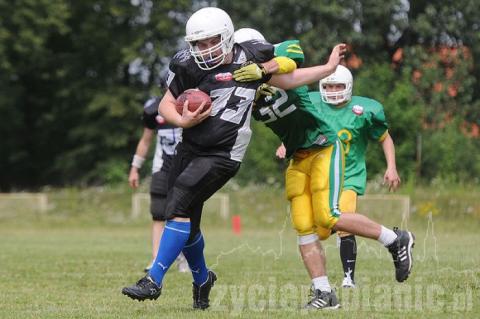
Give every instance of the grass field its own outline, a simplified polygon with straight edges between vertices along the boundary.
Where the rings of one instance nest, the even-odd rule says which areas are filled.
[[[206,241],[206,261],[219,277],[211,295],[211,308],[206,311],[194,311],[191,307],[191,275],[178,273],[173,267],[166,277],[162,296],[157,301],[140,303],[127,298],[120,293],[122,287],[133,283],[143,275],[142,270],[149,260],[149,222],[147,217],[131,221],[125,211],[128,200],[110,200],[94,191],[76,202],[71,200],[57,200],[48,212],[42,215],[33,212],[21,211],[0,215],[0,318],[217,318],[234,316],[240,318],[296,318],[300,317],[371,318],[427,318],[480,318],[480,255],[478,229],[480,219],[473,215],[452,217],[439,214],[430,217],[413,214],[407,226],[416,233],[416,239],[414,272],[405,284],[395,283],[393,266],[387,251],[374,241],[358,239],[357,290],[345,290],[338,288],[342,278],[341,267],[334,237],[323,243],[327,256],[330,282],[336,287],[343,308],[337,311],[307,312],[300,308],[308,298],[309,281],[296,248],[296,239],[289,222],[285,203],[277,198],[275,193],[250,192],[241,190],[232,201],[233,211],[242,208],[243,231],[239,236],[232,233],[228,222],[218,220],[214,213],[206,213],[203,229]],[[382,222],[390,226],[399,222],[398,216],[388,216]],[[62,193],[56,197],[66,196],[79,197]]]

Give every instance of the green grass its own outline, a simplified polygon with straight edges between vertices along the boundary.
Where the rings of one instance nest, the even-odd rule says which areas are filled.
[[[233,316],[240,318],[307,318],[319,316],[341,318],[425,318],[480,317],[480,250],[478,246],[478,233],[479,219],[469,216],[452,218],[440,215],[430,219],[414,214],[407,225],[417,236],[414,272],[405,284],[395,283],[393,266],[387,251],[374,241],[358,239],[357,290],[346,290],[338,288],[342,278],[341,267],[334,237],[323,243],[327,254],[329,278],[341,300],[342,309],[334,312],[305,312],[299,308],[308,300],[309,281],[297,251],[295,235],[290,225],[284,203],[280,200],[275,201],[277,193],[256,191],[252,194],[242,189],[239,194],[245,198],[232,198],[233,213],[242,214],[243,232],[240,236],[232,234],[228,222],[218,222],[218,216],[208,212],[203,220],[206,243],[206,260],[220,277],[211,294],[212,308],[204,312],[191,310],[191,276],[171,269],[165,279],[163,294],[157,301],[135,302],[120,294],[122,287],[133,283],[143,275],[142,270],[149,260],[149,221],[146,217],[133,221],[128,218],[127,208],[118,203],[109,205],[109,200],[91,201],[85,198],[81,205],[75,206],[53,202],[53,207],[46,215],[24,212],[0,217],[0,318],[151,318],[155,317],[186,318],[222,318]],[[398,223],[394,215],[381,221],[387,225]]]

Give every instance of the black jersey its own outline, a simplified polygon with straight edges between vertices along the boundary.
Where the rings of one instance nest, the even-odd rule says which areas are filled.
[[[274,56],[274,48],[270,43],[255,41],[249,41],[234,45],[233,52],[233,63],[221,65],[215,69],[206,71],[199,68],[188,50],[179,51],[173,58],[170,64],[170,71],[168,75],[167,84],[172,95],[176,98],[186,89],[197,88],[210,95],[212,102],[212,111],[209,118],[192,128],[184,129],[182,142],[199,155],[215,155],[229,158],[240,162],[244,155],[251,136],[250,122],[251,108],[257,87],[267,79],[244,83],[236,82],[232,76],[234,71],[240,68],[245,62],[250,61],[261,63],[271,60]]]

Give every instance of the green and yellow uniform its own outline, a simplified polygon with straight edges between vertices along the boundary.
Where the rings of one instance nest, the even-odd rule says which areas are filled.
[[[307,85],[298,88],[286,91],[279,89],[274,97],[274,103],[268,106],[254,108],[253,115],[256,120],[263,121],[280,139],[286,147],[287,157],[292,157],[290,164],[286,172],[286,194],[292,205],[292,223],[300,236],[313,234],[320,228],[324,227],[329,229],[334,226],[339,216],[338,204],[343,178],[343,149],[337,138],[336,131],[326,123],[319,109],[312,104],[309,97]],[[297,39],[276,44],[275,55],[288,57],[299,63],[303,62],[304,56]]]
[[[350,189],[355,191],[358,195],[364,195],[367,177],[365,157],[367,146],[369,141],[375,141],[382,142],[388,134],[388,125],[382,104],[375,100],[358,96],[353,96],[347,104],[340,107],[323,102],[319,92],[310,92],[309,95],[312,102],[321,112],[324,120],[336,131],[339,138],[344,143],[345,151],[345,166],[344,189]]]
[[[367,176],[365,157],[367,147],[369,140],[382,142],[388,134],[388,125],[382,104],[375,100],[358,96],[353,96],[350,101],[343,105],[339,106],[326,103],[321,98],[320,92],[310,92],[309,95],[312,102],[321,111],[324,118],[337,133],[339,138],[344,145],[345,153],[345,166],[343,190],[340,198],[339,207],[342,212],[348,212],[352,213],[356,212],[357,206],[358,195],[363,195],[365,191]],[[350,235],[344,232],[339,232],[340,237]]]

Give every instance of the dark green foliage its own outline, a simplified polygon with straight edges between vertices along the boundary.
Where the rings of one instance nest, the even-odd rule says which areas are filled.
[[[356,94],[372,97],[384,104],[397,148],[398,169],[403,178],[417,172],[417,177],[427,181],[437,177],[461,180],[480,175],[477,154],[479,139],[468,139],[459,128],[464,122],[480,124],[480,104],[478,87],[480,58],[480,7],[472,0],[449,1],[343,0],[334,2],[323,0],[293,1],[289,0],[245,1],[158,1],[136,0],[130,1],[0,0],[0,190],[35,188],[43,185],[100,184],[125,180],[129,164],[141,130],[139,118],[143,101],[151,94],[160,94],[159,85],[169,58],[182,44],[185,23],[192,11],[209,4],[217,5],[230,13],[236,27],[255,27],[273,43],[294,38],[300,39],[306,55],[306,65],[322,64],[327,60],[330,49],[338,42],[347,42],[362,61],[361,68],[354,70]],[[278,144],[278,139],[259,123],[254,123],[252,142],[237,179],[243,183],[254,182],[274,183],[283,180],[284,162],[275,159],[274,152]],[[381,148],[372,144],[368,158],[370,176],[384,172],[384,161]],[[445,62],[435,53],[439,47],[462,47],[455,63]],[[403,59],[393,67],[391,58],[398,48],[403,48]],[[446,88],[457,85],[458,95],[450,96]],[[422,140],[422,161],[417,163],[419,144]],[[423,76],[414,82],[412,75],[417,69]],[[447,69],[453,67],[455,72],[452,77],[447,77]],[[443,85],[443,90],[433,90],[439,82]]]
[[[0,1],[0,113],[2,117],[0,152],[0,189],[31,187],[49,184],[101,183],[118,179],[119,171],[126,173],[141,127],[139,117],[144,100],[151,94],[158,94],[160,72],[168,62],[161,58],[173,54],[177,48],[176,44],[179,36],[183,35],[185,17],[191,5],[190,1],[157,1],[153,7],[151,1],[68,1],[64,0],[48,1],[21,0],[13,2]],[[112,175],[112,164],[115,168],[116,173]]]

